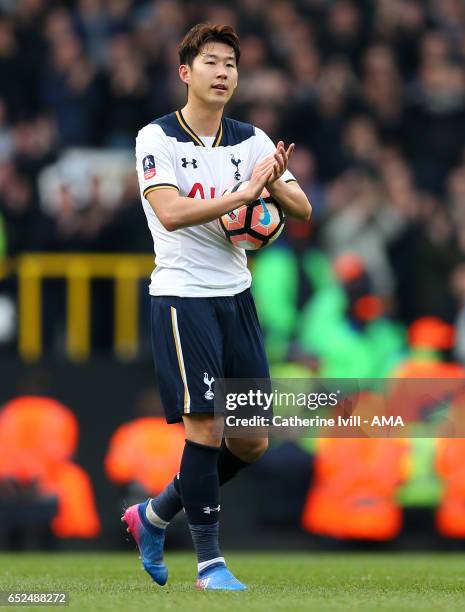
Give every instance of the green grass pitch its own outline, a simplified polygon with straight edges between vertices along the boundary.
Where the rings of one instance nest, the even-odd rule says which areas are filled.
[[[465,554],[345,554],[311,553],[306,554],[276,553],[256,554],[236,553],[227,555],[229,566],[250,588],[246,593],[201,592],[194,590],[195,564],[193,554],[167,554],[170,576],[168,585],[162,588],[155,585],[141,568],[136,552],[108,554],[61,553],[51,554],[0,554],[0,590],[21,592],[34,591],[70,592],[70,606],[63,609],[86,611],[139,611],[143,610],[232,611],[285,610],[290,611],[309,610],[372,611],[389,610],[454,611],[465,610]],[[21,609],[37,610],[46,608],[17,606]]]

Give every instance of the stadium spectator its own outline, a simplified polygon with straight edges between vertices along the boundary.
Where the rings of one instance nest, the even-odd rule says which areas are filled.
[[[95,538],[100,532],[100,523],[96,507],[91,481],[84,469],[70,460],[76,450],[79,432],[78,422],[73,412],[61,403],[51,398],[35,396],[22,396],[13,399],[4,406],[0,413],[0,480],[17,482],[19,491],[25,487],[30,487],[32,496],[29,502],[55,497],[58,501],[58,510],[51,523],[52,530],[57,537],[66,538]]]

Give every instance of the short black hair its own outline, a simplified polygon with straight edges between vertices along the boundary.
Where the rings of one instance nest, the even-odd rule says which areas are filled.
[[[239,38],[234,28],[230,25],[226,25],[201,23],[196,25],[189,30],[181,42],[178,47],[179,57],[181,65],[185,64],[192,66],[193,60],[201,51],[205,44],[213,42],[217,42],[225,44],[233,48],[237,65],[239,64],[240,54],[240,47]]]

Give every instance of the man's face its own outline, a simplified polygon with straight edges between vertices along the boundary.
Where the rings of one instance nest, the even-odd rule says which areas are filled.
[[[237,84],[238,75],[234,51],[230,46],[222,43],[207,43],[194,59],[192,66],[184,65],[180,66],[180,77],[189,87],[189,95],[194,96],[203,102],[223,107],[230,99]]]

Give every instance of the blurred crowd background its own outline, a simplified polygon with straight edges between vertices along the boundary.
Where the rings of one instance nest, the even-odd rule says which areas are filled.
[[[240,86],[226,113],[261,127],[273,138],[297,142],[292,168],[313,203],[313,219],[307,228],[291,224],[280,245],[295,253],[300,263],[305,251],[320,249],[333,262],[342,254],[358,255],[359,261],[343,266],[345,278],[365,272],[369,293],[381,299],[383,312],[407,325],[420,316],[436,316],[454,325],[465,301],[465,146],[465,8],[461,0],[306,0],[294,1],[238,0],[233,3],[127,0],[80,0],[65,2],[38,0],[0,0],[0,254],[11,257],[26,251],[151,252],[152,246],[141,210],[133,163],[133,149],[136,132],[150,120],[184,104],[185,91],[177,75],[177,44],[188,28],[199,20],[234,24],[241,36]],[[85,161],[96,148],[109,160],[101,173]],[[299,276],[298,310],[314,289]],[[115,157],[121,161],[117,172],[111,171]],[[68,150],[79,151],[69,160]]]
[[[191,25],[202,21],[233,24],[241,36],[240,84],[226,114],[261,127],[274,139],[297,143],[290,167],[313,204],[311,223],[288,221],[285,233],[273,247],[250,257],[254,272],[254,291],[275,376],[377,377],[392,376],[419,377],[464,376],[465,350],[465,3],[458,0],[239,0],[227,2],[159,0],[0,0],[0,263],[5,263],[0,279],[0,350],[11,357],[17,355],[18,284],[13,264],[23,253],[152,253],[152,244],[141,205],[134,165],[134,137],[144,124],[185,104],[185,89],[178,77],[177,45]],[[256,485],[262,521],[299,523],[316,446],[300,442],[280,446],[268,454]],[[439,504],[438,473],[457,482],[463,448],[448,462],[433,440],[412,442],[409,477],[414,486],[404,499],[418,506]],[[44,355],[65,357],[65,309],[62,283],[44,283]],[[94,354],[112,356],[113,288],[101,281],[93,284],[92,337]],[[377,482],[384,465],[398,471],[388,495],[394,496],[405,475],[399,456],[389,449],[373,456],[372,484]],[[146,279],[141,282],[140,350],[135,359],[150,364]],[[347,454],[358,458],[360,466],[367,465],[366,449],[346,448],[340,453],[341,483],[352,476],[343,471]],[[465,519],[461,514],[459,531],[453,518],[445,534],[464,537]],[[282,504],[265,504],[272,490]],[[276,489],[263,486],[274,473]],[[326,454],[319,454],[321,476]],[[72,456],[74,439],[63,456]],[[287,479],[292,464],[295,481]],[[95,521],[89,533],[98,533]]]

